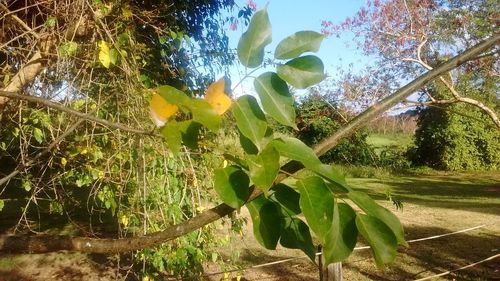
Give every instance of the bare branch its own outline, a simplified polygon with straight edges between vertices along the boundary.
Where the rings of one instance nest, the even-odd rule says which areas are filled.
[[[27,31],[31,33],[37,38],[38,38],[38,34],[34,33],[32,29],[22,20],[20,18],[13,14],[10,14],[11,17],[17,22]],[[10,11],[4,4],[0,3],[0,9],[4,11],[7,15],[8,13],[9,15]]]
[[[132,128],[122,124],[113,122],[93,116],[89,115],[73,109],[67,107],[59,103],[54,102],[44,98],[26,95],[23,95],[12,92],[4,91],[0,90],[0,96],[1,96],[13,99],[25,100],[31,102],[35,102],[46,106],[78,117],[89,121],[94,122],[107,127],[118,129],[129,132],[137,134],[148,135],[154,135],[152,132],[134,128]]]
[[[414,24],[413,23],[413,19],[411,13],[409,9],[408,4],[406,0],[403,0],[405,7],[406,11],[408,14],[408,15],[410,22],[410,34],[413,33],[413,28]]]
[[[62,134],[55,139],[50,145],[43,150],[41,151],[37,154],[33,158],[23,165],[22,166],[18,166],[15,170],[6,176],[0,179],[0,186],[1,186],[7,183],[14,177],[19,174],[22,169],[23,168],[31,166],[43,156],[50,152],[56,146],[70,134],[82,123],[86,120],[82,119],[81,119],[76,122],[67,130]]]
[[[463,102],[477,107],[490,117],[491,120],[495,123],[496,127],[500,130],[500,120],[494,111],[482,103],[478,101],[471,98],[462,97],[454,87],[452,83],[446,80],[443,76],[439,76],[439,80],[449,89],[455,100],[453,102],[446,100],[440,101],[435,99],[429,94],[427,95],[431,98],[431,102],[437,104],[446,104],[458,102]],[[417,59],[411,58],[405,58],[401,60],[406,61],[413,62],[419,64],[428,70],[432,70],[433,68],[425,62],[423,60],[421,57],[421,50],[427,41],[427,39],[423,39],[423,40],[419,45],[417,49]],[[451,75],[448,71],[448,74],[451,80]]]

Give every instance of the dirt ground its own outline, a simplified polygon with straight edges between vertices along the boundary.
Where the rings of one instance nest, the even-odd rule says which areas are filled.
[[[376,269],[369,250],[358,250],[343,263],[344,280],[414,280],[458,268],[500,253],[500,181],[497,176],[484,181],[479,186],[475,175],[468,177],[438,177],[424,182],[417,176],[389,182],[375,179],[350,179],[351,184],[365,190],[381,204],[395,212],[405,226],[406,238],[409,240],[443,234],[482,225],[483,227],[467,232],[419,242],[411,243],[409,248],[400,248],[395,263],[383,269]],[[137,280],[131,272],[127,275],[127,263],[123,260],[119,263],[116,257],[92,256],[81,254],[52,253],[54,254],[34,255],[0,256],[0,281],[20,280],[25,281],[60,280]],[[239,256],[234,265],[223,269],[214,264],[207,264],[205,280],[237,280],[237,275],[242,280],[319,280],[318,266],[306,259],[301,251],[279,248],[275,251],[269,251],[260,246],[253,237],[251,220],[244,228],[244,238],[223,249],[228,254],[237,252]],[[500,280],[500,257],[468,269],[456,272],[431,280]],[[396,210],[389,201],[385,200],[384,187],[392,184],[392,192],[405,202],[403,210]],[[254,266],[290,259],[285,262],[258,267]],[[241,216],[249,218],[247,209],[242,207]],[[450,192],[460,187],[461,192]],[[222,271],[227,273],[213,274]],[[230,267],[236,271],[230,272]]]
[[[500,182],[499,175],[489,174],[482,181],[473,175],[451,175],[435,176],[423,179],[419,177],[406,177],[394,182],[374,179],[349,179],[350,184],[358,187],[368,193],[382,205],[395,213],[400,219],[404,226],[407,240],[411,240],[444,234],[483,225],[483,227],[471,231],[429,240],[411,243],[409,248],[400,248],[395,262],[386,268],[380,269],[375,266],[369,250],[357,250],[343,264],[343,272],[344,280],[360,281],[365,280],[413,280],[434,275],[461,267],[482,260],[500,253]],[[275,251],[264,250],[253,237],[251,222],[245,227],[245,237],[235,249],[241,251],[240,267],[248,269],[239,272],[243,280],[319,280],[319,271],[317,266],[304,257],[278,264],[255,268],[248,267],[304,256],[300,251],[279,248]],[[500,257],[471,268],[455,272],[431,280],[500,280]],[[396,210],[392,203],[385,199],[384,190],[389,184],[393,193],[404,202],[403,210]],[[208,280],[219,280],[224,278],[223,274],[209,276]],[[247,209],[243,208],[242,215],[248,217]],[[229,276],[234,278],[238,272],[232,272]]]

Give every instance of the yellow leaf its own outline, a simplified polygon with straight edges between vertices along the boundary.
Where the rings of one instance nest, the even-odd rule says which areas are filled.
[[[205,99],[215,110],[219,115],[223,114],[228,110],[231,105],[232,101],[224,92],[224,78],[222,78],[217,81],[211,84],[208,88],[205,95]]]
[[[129,220],[127,216],[125,215],[124,214],[121,218],[121,223],[126,227],[128,226]]]
[[[240,281],[242,276],[241,277],[241,273],[239,272],[237,272],[236,277],[236,281]]]
[[[99,47],[100,51],[98,56],[99,60],[104,67],[109,68],[111,63],[110,50],[108,45],[105,41],[101,41],[99,44]]]
[[[132,17],[133,15],[132,11],[131,11],[129,6],[126,6],[122,8],[122,15],[126,18]]]
[[[88,153],[88,149],[85,147],[82,148],[82,147],[79,149],[79,153],[82,155],[86,155]]]
[[[224,281],[228,281],[229,279],[229,273],[227,272],[224,273],[224,278],[223,279]]]
[[[164,125],[168,119],[170,117],[175,114],[178,110],[177,106],[169,103],[163,98],[158,94],[154,93],[152,97],[150,105],[150,111],[151,117],[157,126],[160,127]]]
[[[64,168],[65,167],[67,163],[67,159],[63,157],[61,159],[61,164]]]

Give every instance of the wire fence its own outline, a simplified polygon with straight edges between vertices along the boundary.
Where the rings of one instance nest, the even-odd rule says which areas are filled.
[[[301,256],[295,257],[259,264],[250,266],[243,268],[228,270],[218,272],[208,273],[201,276],[206,277],[217,275],[221,275],[225,274],[226,276],[230,273],[234,272],[238,272],[240,273],[248,270],[272,266],[296,260],[309,258],[306,254]],[[432,236],[409,240],[408,243],[414,243],[423,241],[432,240],[444,237],[468,232],[479,229],[484,228],[493,224],[483,224],[480,225],[447,233]],[[467,265],[459,268],[454,269],[431,276],[413,280],[418,281],[427,280],[447,275],[451,273],[472,267],[485,262],[493,260],[500,257],[500,254],[497,254],[484,259]],[[368,246],[360,246],[354,248],[354,251],[369,249],[372,247]],[[316,256],[322,255],[322,252],[317,252]],[[347,263],[353,263],[352,261]],[[362,261],[367,259],[362,259]]]

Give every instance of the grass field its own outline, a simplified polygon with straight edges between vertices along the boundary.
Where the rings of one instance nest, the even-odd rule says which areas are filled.
[[[400,248],[396,261],[385,269],[376,269],[369,250],[357,251],[343,263],[344,280],[412,280],[436,274],[466,265],[500,253],[500,175],[493,173],[485,173],[453,174],[437,172],[429,175],[379,178],[352,178],[347,181],[357,189],[366,191],[381,204],[394,212],[400,219],[404,226],[407,240],[437,235],[482,225],[486,226],[472,231],[411,244],[409,248]],[[317,266],[305,259],[297,259],[284,263],[242,271],[243,280],[318,280]],[[230,251],[240,251],[241,256],[237,263],[243,268],[268,262],[301,256],[300,252],[282,248],[275,251],[268,251],[259,246],[253,237],[250,222],[246,228],[245,237]],[[440,277],[432,280],[500,280],[500,258],[471,268]],[[398,210],[385,198],[388,190],[395,198],[403,201],[403,210]],[[209,280],[219,280],[223,275],[214,275]],[[242,215],[247,216],[246,210],[242,208]]]
[[[412,135],[404,134],[370,134],[367,139],[367,143],[372,146],[373,146],[376,152],[388,148],[405,148],[412,144]]]

